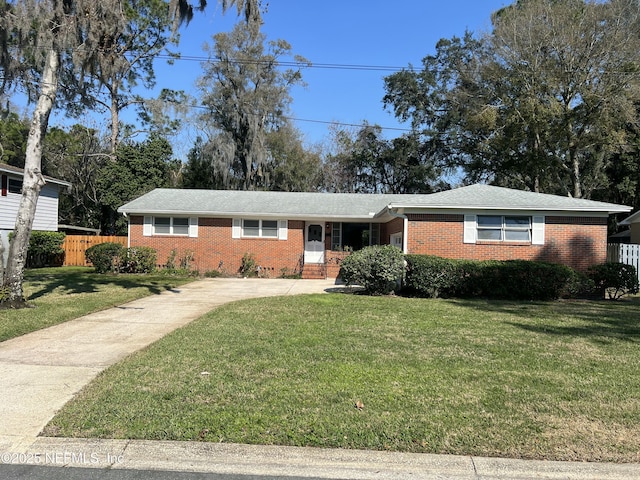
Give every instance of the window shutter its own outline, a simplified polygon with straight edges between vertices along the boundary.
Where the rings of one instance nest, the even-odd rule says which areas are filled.
[[[145,216],[144,218],[143,229],[143,236],[152,236],[153,230],[153,224],[152,226],[153,217],[149,216]]]
[[[198,237],[198,217],[190,217],[189,220],[189,237],[193,237],[194,238]]]
[[[464,234],[463,243],[474,244],[476,243],[477,215],[464,215]]]
[[[287,240],[288,236],[288,221],[286,220],[279,220],[278,223],[278,239],[281,240]]]
[[[237,238],[241,238],[241,219],[235,218],[232,221],[232,238],[237,239]]]
[[[543,245],[545,242],[545,216],[532,216],[532,245]]]

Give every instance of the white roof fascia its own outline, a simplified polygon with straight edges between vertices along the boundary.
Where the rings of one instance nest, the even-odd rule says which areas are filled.
[[[442,213],[444,209],[448,213],[460,212],[479,211],[531,212],[560,212],[565,214],[569,212],[573,213],[598,214],[607,215],[613,213],[622,213],[630,211],[632,207],[611,205],[606,209],[590,207],[570,207],[566,208],[550,207],[537,207],[527,208],[516,206],[512,207],[506,206],[501,206],[481,205],[465,207],[446,205],[418,205],[396,204],[391,204],[386,208],[397,211],[401,210],[405,213]]]
[[[187,212],[183,210],[129,210],[121,207],[116,210],[126,216],[133,215],[160,215],[190,217],[223,218],[249,218],[272,219],[303,220],[333,221],[338,222],[342,221],[353,222],[368,222],[374,219],[375,215],[367,216],[356,215],[350,216],[341,215],[333,216],[329,214],[316,215],[312,214],[301,214],[244,212],[229,212],[191,211]]]

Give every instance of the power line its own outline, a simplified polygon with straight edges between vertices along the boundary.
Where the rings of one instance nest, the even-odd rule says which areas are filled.
[[[323,63],[287,61],[278,60],[274,62],[266,60],[253,60],[229,59],[229,62],[235,64],[251,64],[260,65],[272,63],[277,63],[278,66],[290,67],[309,68],[340,70],[397,72],[408,68],[404,67],[382,65],[352,64],[328,63]],[[157,55],[156,58],[174,61],[181,61],[206,62],[221,63],[226,60],[208,57],[188,55],[180,55],[176,57],[168,55]]]
[[[317,123],[315,124],[334,125],[348,127],[364,128],[365,127],[378,127],[383,130],[405,132],[412,132],[413,130],[409,128],[395,127],[385,127],[377,124],[359,123],[348,123],[344,122],[310,119],[288,116],[285,115],[281,118],[296,122]],[[202,105],[191,104],[193,105],[187,105],[187,108],[205,110],[209,107]]]

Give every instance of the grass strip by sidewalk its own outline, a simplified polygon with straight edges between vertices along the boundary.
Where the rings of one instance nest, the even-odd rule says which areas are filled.
[[[453,301],[328,294],[251,300],[223,306],[104,372],[53,419],[43,434],[57,436],[183,440],[369,449],[542,459],[629,462],[640,462],[640,303],[636,300],[615,303],[593,302],[517,303],[477,301]]]
[[[193,280],[186,277],[171,277],[159,274],[139,275],[105,275],[93,273],[93,268],[75,267],[63,267],[27,270],[25,275],[24,292],[28,302],[34,308],[0,310],[0,342],[19,336],[94,312],[122,304],[149,295],[155,294]]]

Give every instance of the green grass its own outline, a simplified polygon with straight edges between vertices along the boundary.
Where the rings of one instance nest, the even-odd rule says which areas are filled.
[[[637,298],[626,302],[507,303],[479,301],[451,301],[327,294],[252,300],[225,305],[104,372],[54,418],[43,433],[62,436],[182,440],[350,448],[545,459],[632,462],[640,462],[640,303]]]
[[[101,275],[93,273],[93,268],[75,267],[63,267],[28,270],[25,274],[24,293],[28,303],[34,308],[0,310],[0,342],[79,317],[83,315],[115,306],[145,296],[155,294],[192,280],[188,278],[170,277],[163,275]]]

